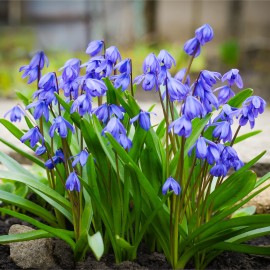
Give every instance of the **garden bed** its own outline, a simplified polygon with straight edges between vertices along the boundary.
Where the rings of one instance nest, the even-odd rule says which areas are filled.
[[[72,259],[72,253],[68,246],[66,246],[62,241],[56,240],[54,242],[54,258],[59,266],[59,269],[81,269],[79,270],[88,269],[171,269],[164,255],[156,252],[150,253],[145,247],[141,247],[138,254],[138,258],[133,262],[126,261],[118,265],[114,263],[114,257],[110,254],[102,257],[101,261],[97,261],[90,253],[86,260],[75,265]],[[259,256],[255,256],[233,252],[228,252],[226,251],[217,257],[206,269],[270,269],[270,257]],[[9,256],[9,246],[5,245],[0,245],[0,269],[22,269],[15,264]],[[22,222],[14,218],[8,218],[4,220],[0,219],[0,234],[7,234],[10,226]],[[270,236],[265,236],[249,242],[251,245],[262,246],[270,246]],[[191,269],[194,267],[190,263],[187,269]]]

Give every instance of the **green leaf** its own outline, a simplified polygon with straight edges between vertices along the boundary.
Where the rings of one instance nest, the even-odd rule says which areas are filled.
[[[234,142],[234,144],[238,143],[249,138],[254,136],[262,132],[262,130],[255,130],[257,131],[253,131],[237,137]]]
[[[118,245],[122,248],[126,250],[129,250],[134,249],[134,246],[130,245],[130,243],[129,243],[124,239],[118,235],[116,235],[116,240],[118,241],[116,241]]]
[[[50,224],[54,226],[57,226],[55,217],[52,214],[42,207],[28,200],[11,193],[0,190],[0,200],[1,200],[10,204],[15,205],[32,213],[42,218]]]
[[[0,244],[8,244],[14,242],[19,242],[32,240],[44,238],[49,238],[53,237],[53,235],[43,230],[34,230],[32,231],[26,232],[17,234],[3,235],[0,236]]]
[[[72,238],[70,237],[74,237],[74,232],[69,231],[62,229],[57,229],[57,228],[46,225],[40,222],[35,219],[23,214],[18,213],[14,211],[4,208],[0,208],[0,212],[7,214],[12,216],[30,223],[31,224],[41,229],[50,233],[56,237],[61,239],[68,243],[74,251],[75,245],[75,244]]]
[[[100,259],[104,252],[104,245],[102,237],[99,231],[93,235],[92,236],[88,235],[88,243],[95,256],[97,260],[101,260]]]
[[[23,183],[27,185],[31,188],[35,189],[42,192],[43,193],[54,200],[59,203],[65,208],[70,211],[71,209],[70,202],[55,191],[49,187],[39,182],[34,178],[31,176],[20,173],[9,171],[0,170],[0,179],[6,179]]]
[[[241,106],[244,101],[253,94],[253,89],[249,88],[248,88],[244,90],[243,90],[237,94],[232,98],[228,101],[228,104],[233,107],[237,107],[237,108]]]
[[[239,209],[232,214],[231,218],[234,218],[244,216],[248,216],[252,215],[256,213],[256,206],[249,206],[247,207],[246,207]]]
[[[16,94],[19,99],[23,102],[25,106],[29,105],[29,99],[20,92],[19,91],[15,91]]]
[[[226,207],[230,206],[239,201],[251,192],[254,188],[257,178],[255,173],[251,171],[247,171],[237,175],[237,177],[232,177],[227,179],[218,187],[211,193],[207,199],[206,206],[207,210],[211,203],[213,207],[213,211],[221,210]]]

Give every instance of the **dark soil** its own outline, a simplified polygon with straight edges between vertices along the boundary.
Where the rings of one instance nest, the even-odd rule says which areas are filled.
[[[164,255],[156,252],[152,253],[148,252],[146,248],[142,248],[138,253],[138,258],[133,262],[127,261],[117,265],[114,262],[114,258],[112,254],[103,257],[99,263],[90,253],[84,262],[80,262],[75,265],[72,259],[72,252],[66,244],[60,240],[55,240],[54,253],[55,262],[60,266],[56,270],[76,269],[80,270],[99,269],[117,269],[121,270],[128,269],[128,270],[135,269],[171,269]],[[206,269],[228,269],[232,270],[239,269],[259,269],[270,270],[270,257],[259,256],[255,256],[233,252],[228,252],[226,251],[217,257]],[[9,257],[9,247],[6,245],[0,245],[0,269],[22,269],[15,264]],[[8,230],[11,225],[20,223],[21,224],[29,225],[30,224],[23,223],[15,218],[8,218],[5,220],[0,220],[0,234],[7,234]],[[249,244],[258,246],[265,245],[270,246],[270,236],[265,236],[249,242]],[[191,269],[194,267],[190,267],[187,269]]]

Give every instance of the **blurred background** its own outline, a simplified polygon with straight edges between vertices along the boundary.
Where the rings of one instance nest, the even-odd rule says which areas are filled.
[[[31,52],[41,49],[49,56],[50,66],[46,71],[58,70],[69,58],[78,57],[84,62],[88,60],[85,50],[90,40],[104,39],[107,46],[114,45],[119,48],[123,57],[133,58],[135,76],[140,74],[143,60],[151,52],[157,52],[163,48],[169,51],[177,61],[177,66],[173,72],[186,66],[188,57],[181,51],[186,40],[194,37],[194,30],[206,22],[213,27],[215,34],[214,40],[203,47],[201,56],[195,60],[192,72],[196,74],[201,68],[218,71],[223,73],[232,68],[239,68],[244,81],[244,86],[254,88],[257,94],[270,101],[270,78],[269,74],[270,66],[270,1],[252,0],[254,1],[226,0],[207,1],[202,0],[73,0],[0,0],[0,97],[14,98],[14,90],[18,90],[29,96],[35,90],[33,86],[29,86],[18,71],[20,66],[28,64],[31,56]]]

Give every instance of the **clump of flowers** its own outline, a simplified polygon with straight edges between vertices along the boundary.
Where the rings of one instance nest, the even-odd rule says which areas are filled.
[[[240,129],[248,123],[254,128],[257,117],[264,112],[267,103],[259,96],[252,96],[254,90],[246,89],[235,95],[233,87],[244,88],[239,69],[232,69],[223,75],[217,71],[202,70],[193,83],[189,74],[193,60],[200,55],[202,47],[214,38],[213,28],[206,23],[195,31],[195,36],[184,44],[184,51],[191,56],[189,64],[174,75],[170,70],[176,62],[173,56],[164,49],[158,55],[150,53],[143,62],[142,73],[132,81],[132,62],[129,58],[123,60],[116,46],[106,47],[103,40],[91,41],[85,51],[90,57],[89,61],[83,64],[76,58],[69,59],[60,69],[61,75],[53,72],[41,75],[48,60],[44,52],[37,52],[29,64],[19,69],[24,71],[23,78],[29,76],[28,83],[36,82],[37,90],[30,100],[19,93],[26,109],[16,106],[5,115],[12,123],[24,118],[30,130],[22,131],[4,118],[0,121],[10,132],[35,152],[34,156],[10,144],[4,138],[0,140],[39,166],[46,176],[34,175],[9,157],[1,153],[0,160],[10,171],[0,171],[0,178],[23,183],[48,204],[41,208],[36,201],[29,205],[27,200],[0,190],[0,200],[13,204],[40,218],[41,222],[7,208],[0,208],[1,212],[14,216],[33,224],[38,229],[29,235],[25,234],[23,240],[54,236],[66,241],[72,247],[76,260],[82,260],[89,249],[99,258],[112,248],[116,262],[136,258],[139,245],[143,240],[154,250],[162,250],[173,268],[183,268],[191,259],[197,268],[203,268],[224,249],[241,251],[242,246],[247,253],[266,254],[266,249],[253,247],[241,242],[269,233],[270,215],[243,216],[231,219],[232,214],[257,194],[269,186],[265,186],[251,193],[269,178],[269,174],[258,180],[254,172],[249,169],[264,154],[263,152],[245,165],[234,148],[235,143],[259,133],[254,131],[238,137]],[[151,124],[152,111],[142,110],[137,102],[134,84],[140,85],[146,91],[156,90],[163,112],[163,120],[156,127]],[[12,241],[21,241],[22,237],[15,234]],[[232,125],[238,123],[237,132],[232,132]],[[222,86],[215,88],[218,82],[224,82]],[[6,238],[0,237],[0,243],[4,243]]]

